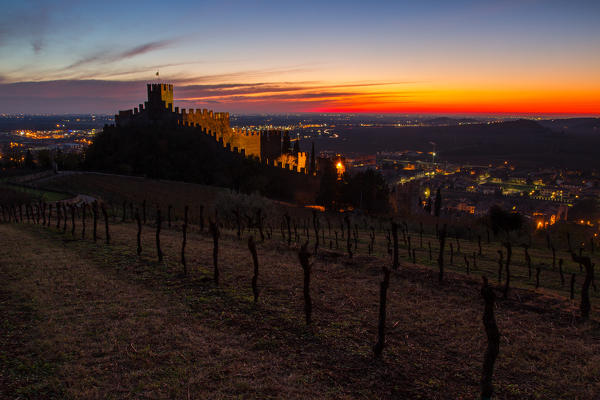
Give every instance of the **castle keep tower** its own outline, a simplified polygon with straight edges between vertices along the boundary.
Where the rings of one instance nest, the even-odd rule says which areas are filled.
[[[170,112],[174,111],[173,110],[173,84],[147,84],[148,100],[147,106],[151,112],[156,111],[160,112],[166,109]]]
[[[147,84],[147,90],[148,100],[134,109],[120,111],[115,117],[115,122],[117,126],[144,126],[156,124],[176,126],[180,124],[181,119],[178,108],[173,109],[173,84],[155,83],[157,84]]]

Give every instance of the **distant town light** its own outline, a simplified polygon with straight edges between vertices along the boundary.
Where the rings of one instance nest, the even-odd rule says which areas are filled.
[[[340,180],[345,171],[345,167],[343,163],[340,161],[338,161],[335,165],[338,178]]]
[[[537,229],[540,229],[544,227],[544,225],[543,221],[538,221],[537,225]]]

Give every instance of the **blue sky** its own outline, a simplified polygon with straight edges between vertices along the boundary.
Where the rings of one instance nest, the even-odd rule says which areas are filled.
[[[185,105],[243,112],[271,112],[332,110],[401,112],[493,112],[495,97],[497,112],[527,112],[555,112],[591,114],[599,112],[600,72],[600,2],[594,1],[369,1],[230,1],[210,2],[192,1],[158,2],[12,1],[4,5],[0,20],[0,102],[0,112],[110,112],[143,101],[143,82],[152,80],[158,68],[162,79],[176,84],[176,99]],[[248,85],[255,85],[252,94],[246,93]],[[230,85],[221,90],[214,85]],[[96,93],[89,93],[92,84]]]

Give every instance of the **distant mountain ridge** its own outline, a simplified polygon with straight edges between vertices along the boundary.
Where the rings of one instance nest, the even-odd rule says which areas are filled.
[[[540,125],[547,127],[555,131],[581,135],[600,135],[600,118],[570,118],[566,119],[561,119],[543,120],[539,121]]]
[[[433,125],[453,125],[477,123],[481,123],[482,121],[476,119],[470,118],[462,118],[456,119],[458,118],[442,117],[433,118],[425,120],[426,123]]]

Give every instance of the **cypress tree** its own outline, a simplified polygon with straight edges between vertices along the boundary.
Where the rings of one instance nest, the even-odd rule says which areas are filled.
[[[313,174],[316,172],[316,166],[315,149],[314,142],[312,142],[310,161],[310,173]]]
[[[287,130],[284,134],[282,142],[281,154],[288,154],[290,153],[291,145],[290,138],[288,133]]]

